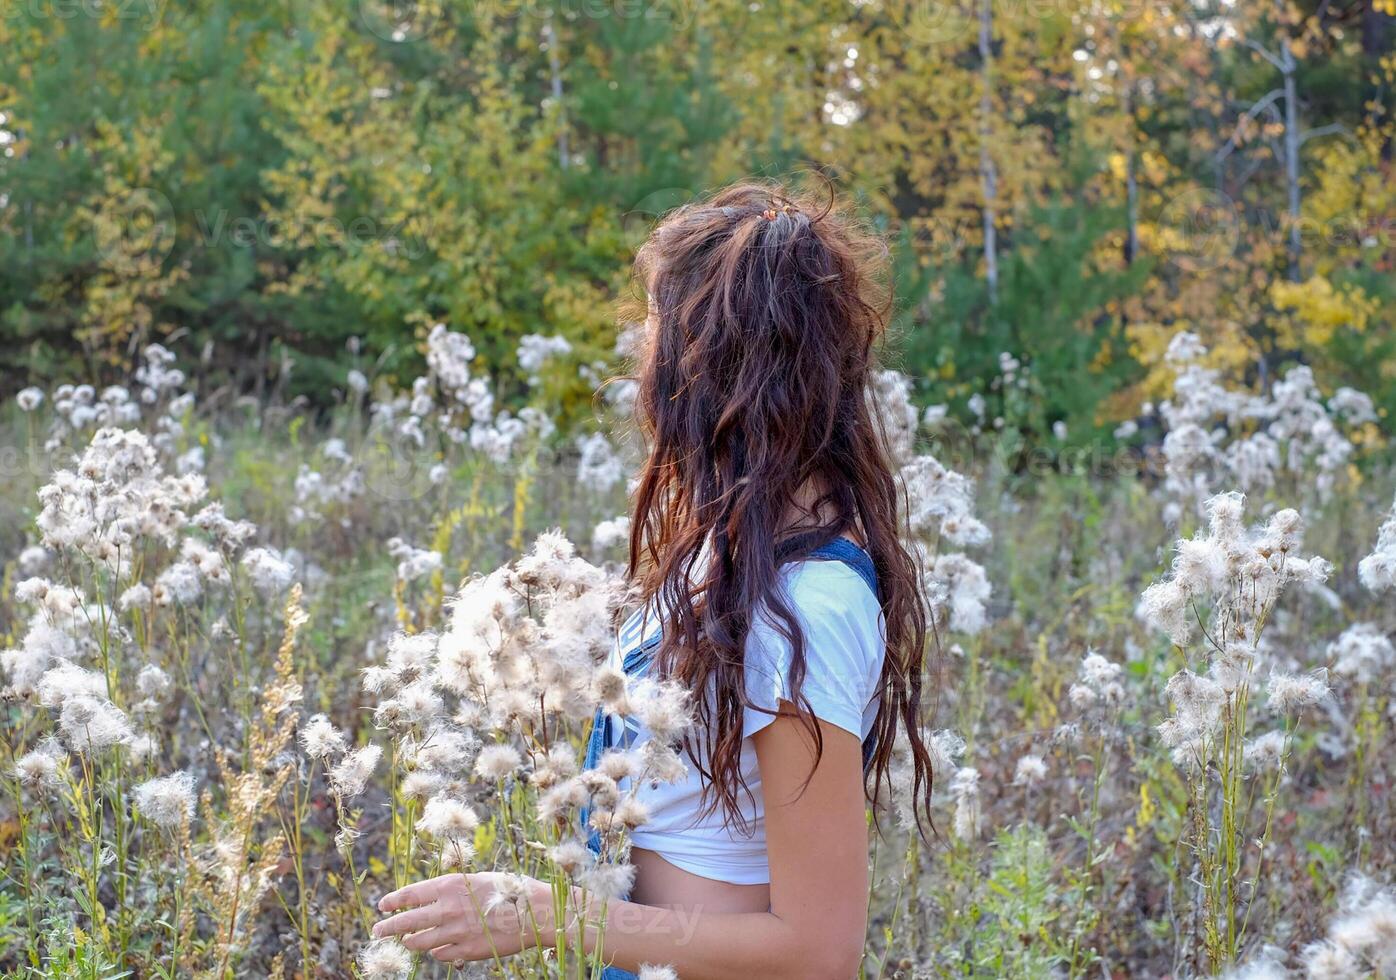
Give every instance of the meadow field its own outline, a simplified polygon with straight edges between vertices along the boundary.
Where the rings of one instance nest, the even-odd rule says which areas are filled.
[[[520,872],[610,895],[626,887],[625,834],[645,816],[616,786],[621,776],[662,780],[681,759],[663,746],[579,775],[578,752],[596,704],[617,697],[596,667],[629,600],[622,577],[627,477],[635,461],[623,381],[597,398],[603,434],[558,440],[544,399],[517,413],[495,408],[466,336],[438,326],[427,339],[427,372],[403,392],[355,369],[330,410],[194,391],[166,348],[149,346],[126,386],[25,389],[3,412],[8,451],[0,513],[5,736],[0,961],[8,976],[587,976],[594,965],[565,946],[454,971],[367,937],[376,899],[397,885],[448,868]],[[1347,388],[1321,398],[1309,368],[1293,367],[1264,398],[1224,386],[1196,337],[1182,333],[1169,350],[1175,390],[1106,452],[1045,456],[1003,431],[952,425],[942,409],[912,405],[905,377],[883,373],[876,398],[906,485],[907,532],[920,548],[933,613],[937,834],[925,841],[909,831],[898,774],[869,843],[874,875],[865,977],[1367,977],[1396,971],[1392,754],[1396,534],[1390,465],[1368,451],[1377,419],[1366,396]],[[684,724],[682,700],[658,686],[627,705],[676,739]],[[604,842],[599,856],[578,843],[577,811],[587,805]],[[1025,368],[1005,355],[1001,383],[1023,385]]]
[[[679,776],[690,703],[662,683],[626,693],[600,664],[635,597],[626,577],[631,482],[642,456],[626,372],[648,285],[633,274],[637,251],[666,213],[738,181],[759,180],[847,213],[888,296],[873,397],[904,492],[904,533],[919,557],[930,613],[924,726],[935,754],[933,833],[914,831],[904,746],[868,820],[872,896],[862,977],[1126,980],[1396,978],[1396,607],[1396,329],[1396,0],[4,0],[0,34],[0,978],[598,977],[600,960],[568,945],[454,969],[369,937],[379,897],[411,880],[456,869],[494,873],[521,913],[520,873],[551,884],[554,916],[595,923],[632,881],[626,843],[649,816],[629,788]],[[583,773],[578,758],[598,706],[641,716],[659,740]]]

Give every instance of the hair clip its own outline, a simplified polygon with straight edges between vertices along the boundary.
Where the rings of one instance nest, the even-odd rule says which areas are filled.
[[[767,209],[762,212],[762,216],[769,221],[774,221],[777,216],[777,210],[773,209]]]

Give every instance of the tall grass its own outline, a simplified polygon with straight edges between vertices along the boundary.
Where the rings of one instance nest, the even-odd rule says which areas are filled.
[[[651,728],[677,737],[685,714],[679,691],[627,692],[597,667],[629,605],[612,520],[625,511],[623,447],[569,442],[541,422],[454,399],[470,377],[445,370],[415,392],[359,392],[326,418],[275,405],[203,410],[177,379],[102,411],[103,396],[53,392],[32,412],[7,411],[2,426],[16,449],[0,495],[0,636],[5,672],[0,966],[14,976],[428,976],[453,970],[368,939],[375,901],[408,881],[455,868],[534,876],[550,884],[553,917],[598,919],[627,882],[626,834],[645,819],[628,786],[674,774],[682,759],[661,741],[645,755],[618,753],[590,775],[577,766],[595,708],[646,714]],[[904,435],[912,533],[924,556],[937,626],[932,665],[939,837],[923,842],[909,825],[895,769],[890,804],[869,840],[873,872],[866,977],[1211,976],[1249,964],[1253,975],[1364,976],[1391,972],[1390,898],[1393,662],[1390,606],[1357,579],[1390,501],[1391,474],[1375,459],[1316,490],[1303,468],[1239,497],[1176,500],[1166,479],[1061,466],[1026,476],[1017,459],[976,437],[966,480],[923,454],[930,436],[913,423]],[[496,975],[588,977],[604,959],[570,947],[560,943],[486,964]]]

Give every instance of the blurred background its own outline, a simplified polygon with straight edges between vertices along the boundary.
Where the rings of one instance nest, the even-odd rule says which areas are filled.
[[[1393,178],[1396,0],[0,0],[0,723],[0,975],[343,977],[441,976],[365,939],[379,895],[444,867],[445,850],[416,833],[428,792],[478,807],[474,866],[568,879],[544,859],[571,824],[531,814],[541,781],[472,776],[477,747],[582,747],[592,711],[540,729],[495,705],[552,703],[553,655],[607,625],[591,604],[517,634],[540,666],[482,693],[452,688],[459,635],[482,635],[457,587],[539,548],[620,593],[631,534],[628,478],[637,467],[632,384],[597,385],[623,367],[632,256],[660,216],[697,195],[753,174],[836,191],[886,238],[895,270],[896,312],[874,388],[935,633],[922,671],[937,758],[934,843],[894,808],[872,850],[866,978],[1396,978],[1396,644],[1396,480],[1386,434],[1396,402],[1396,182]],[[540,956],[492,973],[537,978],[587,972]],[[902,752],[890,802],[906,804],[913,775]],[[462,750],[431,763],[436,735]]]
[[[1382,414],[1394,406],[1392,84],[1396,71],[1396,2],[1383,0],[1234,3],[1205,0],[522,0],[343,0],[7,0],[0,24],[0,376],[1,394],[57,380],[100,384],[126,375],[145,343],[168,343],[192,376],[264,398],[275,392],[329,404],[353,363],[397,385],[420,373],[424,336],[438,321],[470,336],[504,406],[531,398],[519,340],[560,337],[545,384],[560,423],[589,422],[596,362],[611,362],[631,255],[658,215],[696,194],[749,174],[833,181],[886,236],[894,252],[898,303],[889,364],[913,377],[920,402],[942,404],[971,427],[1012,429],[1046,445],[1112,437],[1120,421],[1145,414],[1171,377],[1162,354],[1175,332],[1196,332],[1230,380],[1262,390],[1290,361],[1312,363],[1327,388],[1349,384],[1371,395]]]

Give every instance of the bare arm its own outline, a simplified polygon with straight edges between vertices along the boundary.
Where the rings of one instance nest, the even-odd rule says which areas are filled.
[[[791,706],[782,702],[782,714],[753,737],[761,773],[771,874],[771,911],[760,913],[718,914],[692,910],[663,909],[626,902],[608,902],[604,930],[590,924],[581,940],[588,953],[600,946],[604,960],[633,971],[646,962],[672,966],[684,980],[749,976],[846,979],[857,974],[864,941],[868,887],[867,846],[860,745],[853,734],[820,722],[824,755],[810,776],[814,746]],[[488,875],[452,875],[415,884],[386,896],[379,906],[385,911],[408,909],[379,923],[374,935],[409,934],[404,942],[411,949],[429,951],[443,961],[483,959],[514,952],[526,946],[553,944],[552,901],[547,886],[537,882],[529,899],[538,927],[522,922],[505,905],[481,918],[473,909],[486,906],[495,883]]]

